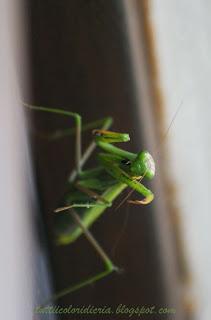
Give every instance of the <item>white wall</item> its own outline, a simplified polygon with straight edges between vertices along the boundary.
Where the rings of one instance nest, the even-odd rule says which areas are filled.
[[[22,107],[20,103],[20,98],[17,94],[18,87],[16,69],[20,63],[20,52],[17,47],[17,43],[22,43],[23,39],[20,35],[20,30],[18,20],[18,8],[14,1],[6,0],[0,1],[0,19],[1,23],[0,34],[1,47],[0,48],[0,210],[1,214],[0,229],[0,253],[1,257],[0,268],[0,279],[1,289],[0,293],[1,309],[1,319],[32,319],[32,267],[33,263],[32,258],[33,253],[32,246],[32,226],[30,213],[27,199],[30,189],[30,182],[27,178],[27,174],[30,179],[29,168],[29,160],[27,151],[26,134],[24,130],[24,125]]]
[[[211,100],[211,21],[210,17],[211,9],[211,1],[207,0],[198,1],[194,0],[151,0],[151,21],[155,35],[156,46],[162,91],[165,101],[166,115],[166,127],[170,122],[181,101],[183,101],[181,109],[168,135],[168,142],[170,159],[171,173],[176,184],[178,192],[178,206],[181,210],[183,233],[188,251],[189,261],[192,271],[193,277],[192,294],[196,304],[197,319],[204,320],[210,320],[211,308],[210,298],[211,294],[211,279],[210,275],[211,265],[210,243],[211,213],[210,207],[211,191]]]

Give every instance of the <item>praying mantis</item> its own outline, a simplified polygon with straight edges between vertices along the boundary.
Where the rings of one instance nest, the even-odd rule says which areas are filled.
[[[112,207],[112,202],[129,186],[131,189],[130,195],[134,190],[141,195],[142,199],[128,200],[128,197],[124,200],[133,205],[145,205],[150,203],[154,197],[153,193],[141,183],[143,178],[152,179],[155,174],[155,163],[152,157],[148,151],[142,151],[136,154],[112,145],[116,143],[126,142],[130,140],[129,134],[109,131],[112,124],[112,118],[108,117],[82,126],[82,120],[79,114],[61,109],[56,109],[31,105],[24,103],[24,106],[32,110],[56,114],[74,119],[76,127],[56,132],[55,138],[58,138],[69,135],[75,134],[75,168],[71,173],[68,180],[66,193],[61,201],[61,206],[53,210],[60,220],[56,236],[56,242],[60,245],[67,245],[72,243],[78,239],[82,234],[86,237],[104,264],[104,270],[61,291],[53,296],[50,300],[54,301],[64,296],[102,279],[113,272],[119,272],[119,268],[115,265],[99,243],[92,234],[89,229],[92,225],[108,207]],[[92,129],[93,140],[82,154],[81,142],[82,132]],[[93,152],[96,146],[99,150],[97,157],[98,164],[95,168],[87,169],[83,169],[84,165]]]

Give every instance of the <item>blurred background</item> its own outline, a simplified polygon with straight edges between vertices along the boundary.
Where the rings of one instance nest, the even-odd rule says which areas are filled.
[[[211,4],[208,0],[199,1],[115,0],[95,0],[27,1],[2,0],[0,4],[0,43],[0,83],[1,105],[0,111],[1,179],[0,189],[2,219],[1,228],[1,314],[4,319],[71,319],[71,315],[34,314],[33,310],[54,293],[100,270],[103,266],[83,236],[70,246],[55,246],[53,210],[57,207],[64,192],[67,178],[74,165],[74,141],[70,138],[53,141],[43,138],[41,134],[74,125],[64,117],[23,110],[21,101],[36,105],[65,109],[80,113],[85,123],[111,115],[114,121],[112,130],[130,133],[131,142],[120,146],[134,153],[146,149],[152,154],[156,162],[156,176],[151,183],[145,182],[155,194],[155,199],[150,205],[137,207],[125,204],[118,210],[114,211],[120,199],[94,224],[91,230],[116,264],[125,270],[121,275],[114,274],[95,284],[78,291],[59,300],[55,305],[64,306],[110,306],[115,309],[118,305],[155,307],[157,311],[164,307],[164,312],[151,315],[143,314],[142,319],[193,319],[208,320],[210,313],[211,280],[209,274],[211,267],[209,232],[210,215],[209,195],[211,176],[208,166],[211,155],[209,150],[210,134],[209,87],[211,72],[209,55],[211,26],[209,16]],[[74,319],[99,319],[99,315],[74,315]],[[83,135],[83,148],[91,140],[91,132]],[[128,315],[116,315],[106,319],[128,319]],[[94,156],[88,165],[95,166]],[[140,318],[133,314],[132,319]]]

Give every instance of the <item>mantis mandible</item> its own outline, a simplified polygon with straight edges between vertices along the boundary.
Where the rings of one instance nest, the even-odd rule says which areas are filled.
[[[61,220],[65,219],[65,222],[61,222],[62,228],[57,234],[57,243],[61,245],[66,245],[75,242],[83,233],[104,263],[105,270],[63,290],[53,296],[50,301],[55,300],[79,289],[95,282],[105,277],[114,271],[118,272],[119,268],[114,264],[101,246],[91,233],[89,229],[92,225],[108,207],[112,206],[112,202],[117,198],[126,187],[129,187],[143,196],[141,200],[127,200],[128,203],[138,205],[145,205],[151,202],[154,197],[153,193],[141,183],[142,178],[152,179],[155,174],[155,164],[151,155],[146,151],[142,151],[136,154],[124,150],[113,145],[114,143],[125,142],[130,140],[129,134],[108,131],[112,123],[112,119],[108,117],[82,126],[81,116],[76,113],[60,109],[56,109],[34,106],[24,103],[27,108],[38,111],[60,114],[74,119],[75,123],[75,129],[68,129],[57,132],[55,137],[58,138],[67,135],[75,134],[75,168],[70,175],[67,185],[67,189],[62,201],[62,207],[55,209],[55,213],[60,216]],[[91,155],[96,146],[102,151],[97,154],[97,159],[99,164],[96,168],[83,170],[83,166]],[[83,154],[81,148],[81,139],[82,131],[92,130],[93,140]]]

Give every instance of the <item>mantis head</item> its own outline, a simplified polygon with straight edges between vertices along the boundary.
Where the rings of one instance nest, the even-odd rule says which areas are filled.
[[[144,151],[137,153],[137,156],[134,161],[132,161],[130,169],[133,175],[136,176],[141,176],[151,179],[154,177],[155,173],[155,163],[152,157],[149,152],[145,151]]]

